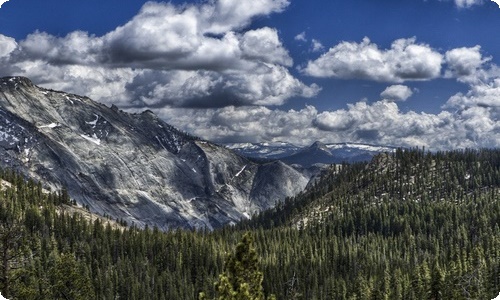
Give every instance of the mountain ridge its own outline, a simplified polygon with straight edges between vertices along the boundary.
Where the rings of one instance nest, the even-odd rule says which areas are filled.
[[[280,160],[289,164],[297,164],[307,168],[319,164],[339,164],[344,162],[351,163],[370,160],[377,154],[383,152],[394,152],[398,147],[353,143],[325,143],[317,141],[310,145],[303,147],[297,146],[286,142],[264,143],[239,143],[225,144],[228,148],[232,149],[245,156],[257,159]]]
[[[96,212],[124,220],[131,224],[156,226],[164,230],[174,228],[214,228],[246,218],[263,209],[269,208],[286,197],[294,195],[306,186],[309,178],[289,166],[278,162],[258,164],[227,149],[181,132],[160,119],[150,111],[132,114],[121,111],[115,106],[109,107],[82,96],[37,87],[29,79],[22,77],[4,77],[0,81],[0,141],[1,165],[15,169],[25,175],[47,183],[53,191],[66,186],[72,198]],[[280,172],[268,173],[261,171],[272,166]]]

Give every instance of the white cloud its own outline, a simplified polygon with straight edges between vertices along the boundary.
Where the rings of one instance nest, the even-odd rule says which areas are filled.
[[[19,42],[19,53],[17,53],[15,59],[20,60],[32,60],[30,61],[41,60],[54,65],[59,65],[80,64],[85,65],[98,63],[100,53],[103,44],[101,39],[89,35],[85,32],[77,31],[70,33],[65,37],[56,37],[43,32],[36,32],[28,35],[25,40]]]
[[[405,113],[401,113],[398,107],[394,102],[384,101],[379,101],[370,105],[365,102],[359,102],[355,104],[349,105],[347,110],[334,112],[323,112],[316,117],[315,124],[322,130],[339,134],[347,140],[374,143],[402,145],[407,146],[413,144],[413,146],[422,145],[428,146],[430,137],[425,134],[430,132],[441,126],[442,121],[440,116],[428,114],[418,114],[413,112]]]
[[[217,142],[240,142],[285,141],[305,146],[317,140],[325,142],[353,142],[413,147],[422,146],[434,150],[445,150],[470,147],[500,147],[500,112],[498,108],[478,106],[468,107],[453,112],[447,111],[433,114],[399,111],[398,103],[382,100],[372,103],[360,102],[348,105],[346,109],[320,112],[313,106],[307,106],[300,110],[291,110],[287,111],[256,106],[250,107],[228,107],[216,109],[178,109],[164,108],[155,110],[159,115],[172,124],[192,133]]]
[[[453,0],[454,4],[459,8],[461,9],[470,8],[476,5],[483,5],[485,2],[485,0]],[[500,0],[491,0],[491,2],[495,2],[500,8]],[[447,1],[445,0],[439,0],[442,1]]]
[[[480,52],[481,48],[478,44],[477,46],[470,48],[465,48],[467,47],[453,49],[445,53],[445,60],[448,68],[445,72],[445,77],[450,78],[457,78],[460,82],[473,83],[484,80],[487,75],[484,71],[483,66],[486,62],[490,61],[491,57],[484,58]]]
[[[483,4],[483,0],[454,0],[455,3],[457,7],[462,8],[468,8],[474,5],[478,5]]]
[[[384,99],[396,101],[404,101],[406,100],[413,95],[413,91],[407,86],[403,85],[393,85],[388,87],[379,95]]]
[[[224,108],[214,109],[177,109],[165,108],[154,110],[158,115],[167,120],[172,124],[187,131],[211,140],[219,142],[229,142],[248,141],[253,142],[286,140],[293,143],[301,144],[317,137],[319,131],[311,125],[311,122],[317,114],[317,110],[313,106],[308,106],[300,111],[294,110],[285,111],[279,110],[273,110],[262,106],[242,107],[229,106]]]
[[[314,52],[318,52],[324,50],[324,47],[321,42],[315,39],[312,39],[312,51]]]
[[[132,98],[140,101],[131,104],[138,107],[149,106],[200,107],[221,107],[229,105],[282,105],[288,98],[297,96],[306,97],[312,97],[318,93],[320,89],[317,85],[307,86],[292,76],[285,67],[271,64],[262,64],[250,72],[239,72],[241,71],[218,73],[220,72],[198,70],[194,71],[146,71],[134,78],[127,88],[132,94]]]
[[[0,9],[1,7],[4,3],[5,3],[9,1],[10,0],[0,0]]]
[[[203,5],[201,8],[202,15],[207,18],[208,23],[207,32],[218,34],[233,30],[239,30],[249,25],[253,18],[260,16],[264,16],[281,12],[290,4],[289,0],[255,0],[251,1],[229,0],[211,0],[208,5]]]
[[[331,48],[319,58],[313,61],[309,61],[306,67],[301,70],[306,75],[317,77],[329,77],[345,79],[363,79],[384,82],[402,82],[410,80],[429,80],[440,76],[441,66],[443,62],[443,56],[426,44],[417,44],[415,38],[405,39],[399,39],[393,42],[390,49],[382,50],[375,44],[365,37],[361,43],[349,42],[343,42]]]
[[[259,60],[264,62],[277,64],[289,67],[293,66],[293,61],[288,52],[283,46],[278,36],[277,30],[271,28],[265,27],[256,30],[252,30],[245,32],[240,41],[240,46],[243,58],[248,58],[254,60]]]
[[[298,96],[305,97],[315,96],[320,90],[316,85],[306,85],[293,76],[288,69],[294,62],[280,40],[276,29],[266,27],[249,30],[243,30],[256,17],[282,11],[290,3],[286,0],[259,0],[248,3],[235,0],[213,0],[204,4],[176,6],[170,3],[147,2],[136,16],[128,22],[103,36],[97,37],[79,31],[73,32],[64,37],[56,37],[43,32],[34,32],[18,43],[9,37],[0,36],[0,71],[5,75],[23,75],[31,78],[35,83],[89,96],[96,100],[108,103],[112,101],[123,106],[160,105],[216,107],[230,105],[281,105],[289,98]]]
[[[459,93],[451,97],[446,103],[445,108],[452,108],[465,109],[469,107],[486,107],[495,108],[496,110],[500,110],[500,77],[499,77],[486,84],[482,83],[471,87],[471,89],[465,94]]]
[[[417,43],[415,38],[395,40],[388,49],[381,49],[366,37],[361,43],[341,42],[302,69],[303,73],[314,77],[354,78],[397,83],[414,80],[428,80],[443,76],[457,79],[470,85],[470,92],[455,95],[449,99],[443,112],[436,114],[402,112],[394,101],[408,99],[413,91],[405,85],[392,85],[381,93],[382,100],[374,103],[358,102],[340,110],[320,112],[313,106],[288,111],[266,108],[265,105],[280,105],[293,97],[313,97],[321,90],[317,85],[305,85],[288,71],[294,62],[280,39],[276,29],[266,27],[245,29],[255,17],[281,11],[288,5],[288,1],[259,0],[249,4],[234,0],[213,0],[204,4],[177,6],[167,3],[148,2],[133,20],[99,38],[83,32],[73,32],[64,37],[57,37],[37,31],[20,42],[0,34],[0,72],[6,75],[26,75],[43,86],[89,96],[96,100],[134,110],[150,107],[168,122],[196,135],[217,141],[275,141],[284,140],[304,146],[318,140],[325,142],[342,142],[347,141],[408,146],[426,146],[432,149],[451,149],[459,147],[489,147],[500,146],[500,103],[500,69],[482,56],[480,47],[452,49],[443,55],[425,44]],[[301,33],[294,38],[299,41],[306,40],[306,33]],[[441,73],[441,65],[447,66]]]
[[[266,11],[272,12],[288,2],[266,0],[252,1],[252,9],[243,9],[245,13],[238,16],[236,12],[248,6],[247,2],[220,0],[199,6],[177,7],[172,4],[148,2],[132,20],[103,37],[104,42],[103,53],[110,53],[107,57],[103,56],[106,62],[113,64],[120,64],[133,65],[137,67],[168,70],[175,69],[191,70],[200,69],[213,70],[236,69],[245,69],[250,64],[261,59],[265,62],[270,62],[290,66],[294,64],[278,37],[277,31],[268,27],[247,31],[242,34],[232,31],[249,22],[254,16]],[[234,9],[234,14],[226,15],[228,8]],[[219,22],[230,18],[222,27]],[[220,31],[223,26],[226,31]],[[214,26],[219,29],[213,31]]]
[[[306,42],[307,41],[306,34],[305,32],[302,32],[300,33],[293,38],[297,41],[304,42]]]
[[[340,136],[347,141],[355,141],[391,145],[414,146],[425,146],[434,150],[452,149],[470,147],[498,147],[500,142],[500,125],[497,120],[498,114],[492,109],[480,107],[469,108],[456,113],[452,113],[444,111],[438,114],[431,114],[410,112],[402,113],[395,102],[379,101],[371,105],[361,102],[349,106],[347,110],[340,112],[325,112],[318,115],[315,124],[321,129]]]
[[[199,9],[194,6],[184,8],[165,3],[147,2],[133,19],[124,25],[117,28],[103,37],[105,42],[104,49],[110,54],[106,58],[110,63],[135,64],[139,67],[149,67],[157,65],[161,68],[174,68],[201,46],[203,37],[200,31]],[[228,47],[231,42],[229,38],[225,42]]]
[[[17,48],[17,44],[15,40],[15,39],[0,34],[0,59],[7,56],[13,51]]]

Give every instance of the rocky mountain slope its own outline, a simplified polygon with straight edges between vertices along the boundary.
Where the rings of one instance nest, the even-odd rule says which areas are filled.
[[[131,114],[97,103],[86,97],[41,88],[34,85],[27,78],[17,77],[0,78],[0,166],[11,167],[48,185],[52,190],[66,187],[71,197],[96,212],[142,226],[146,224],[164,229],[177,228],[213,228],[239,220],[263,209],[273,207],[277,202],[302,190],[308,182],[308,177],[281,162],[257,164],[228,149],[183,133],[162,121],[150,111],[137,114]]]

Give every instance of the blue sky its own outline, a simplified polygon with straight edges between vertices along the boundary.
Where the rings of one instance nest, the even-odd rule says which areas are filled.
[[[20,75],[29,77],[38,85],[85,95],[108,105],[114,104],[131,112],[150,108],[172,125],[215,142],[236,142],[287,141],[304,146],[318,140],[325,142],[354,142],[403,146],[425,146],[435,150],[469,147],[500,147],[500,40],[497,32],[500,27],[500,8],[494,2],[485,0],[386,0],[382,1],[368,0],[339,1],[333,0],[262,0],[248,1],[230,0],[153,2],[108,0],[104,1],[10,0],[0,7],[0,76]]]

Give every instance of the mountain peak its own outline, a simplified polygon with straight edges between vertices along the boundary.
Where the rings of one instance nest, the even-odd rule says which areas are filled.
[[[0,78],[0,89],[6,86],[12,87],[16,87],[21,84],[27,87],[33,87],[34,85],[30,79],[26,77],[20,76],[7,76],[9,77],[4,77]]]
[[[315,141],[309,148],[309,149],[314,150],[316,150],[315,149],[324,151],[329,152],[329,150],[327,146],[323,143],[319,141]]]
[[[215,228],[228,223],[234,223],[264,209],[271,208],[280,200],[300,192],[308,184],[309,176],[282,164],[267,165],[250,161],[230,150],[188,135],[166,123],[150,111],[134,114],[121,111],[115,106],[110,108],[82,96],[40,88],[24,77],[5,77],[0,79],[0,167],[9,167],[44,184],[52,190],[67,189],[70,196],[80,204],[88,206],[91,211],[110,216],[140,226],[148,224],[162,229],[179,228]]]

